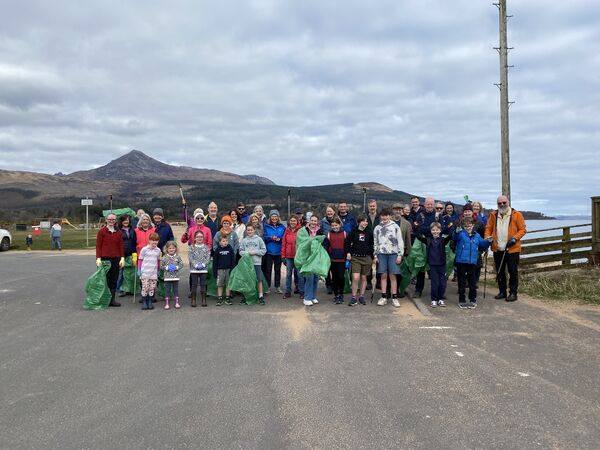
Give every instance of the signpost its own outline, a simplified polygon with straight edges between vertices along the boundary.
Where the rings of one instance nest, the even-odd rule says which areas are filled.
[[[92,200],[87,197],[85,199],[81,199],[81,205],[86,207],[86,247],[89,247],[89,224],[88,217],[89,207],[93,204]]]

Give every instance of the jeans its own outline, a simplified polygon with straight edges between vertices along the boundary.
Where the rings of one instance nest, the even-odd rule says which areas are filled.
[[[51,246],[52,250],[56,249],[54,248],[61,249],[61,238],[59,237],[52,237],[51,240]]]
[[[294,258],[285,258],[286,270],[286,282],[285,293],[291,294],[292,290],[292,275],[296,281],[297,288],[302,294],[304,291],[304,277],[301,275],[299,275],[294,263]]]
[[[120,269],[119,272],[116,286],[116,290],[119,291],[121,290],[121,286],[124,280],[123,271],[123,269]]]
[[[312,274],[305,277],[304,292],[304,300],[312,300],[316,299],[317,290],[318,286],[319,278],[317,275]]]
[[[271,287],[272,271],[274,270],[275,274],[274,281],[274,287],[279,289],[281,281],[281,269],[282,259],[280,255],[273,255],[267,254],[264,259],[266,260],[266,269],[265,276],[267,284],[269,288]]]

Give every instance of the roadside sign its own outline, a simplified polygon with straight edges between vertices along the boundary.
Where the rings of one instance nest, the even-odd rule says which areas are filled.
[[[92,200],[93,199],[81,199],[81,205],[84,206],[89,206],[93,205]]]

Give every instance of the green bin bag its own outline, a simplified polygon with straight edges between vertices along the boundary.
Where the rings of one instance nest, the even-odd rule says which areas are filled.
[[[123,281],[121,285],[121,291],[132,294],[134,291],[134,284],[136,277],[135,273],[136,269],[133,265],[131,256],[128,256],[125,260],[125,264],[123,268]],[[139,288],[135,290],[139,293]]]
[[[258,301],[257,278],[251,255],[243,255],[234,269],[231,270],[228,285],[230,290],[240,293],[245,299],[247,304],[254,304]],[[263,280],[263,289],[266,289],[266,284]]]
[[[345,270],[344,273],[344,293],[347,294],[352,292],[351,285],[351,275],[350,270]]]
[[[160,269],[158,273],[157,286],[155,293],[155,297],[165,297],[165,293],[164,274],[164,270]]]
[[[410,283],[411,279],[417,276],[418,273],[427,271],[429,267],[426,261],[426,245],[417,239],[414,243],[408,256],[404,258],[400,266],[401,283],[398,287],[398,292],[404,292]],[[446,258],[446,275],[448,276],[452,272],[454,265],[455,254],[448,243],[445,248]]]
[[[325,236],[321,235],[313,238],[310,237],[306,228],[302,228],[297,234],[296,247],[296,253],[294,261],[299,273],[305,275],[314,274],[323,277],[328,275],[330,267],[330,259],[328,253],[322,246]]]
[[[217,280],[213,272],[213,261],[210,261],[208,265],[207,266],[207,295],[216,297],[218,296],[217,285]]]
[[[86,280],[85,289],[86,297],[84,301],[83,308],[87,310],[102,310],[107,309],[111,299],[111,293],[108,287],[106,276],[112,264],[108,261],[102,261],[102,263],[92,275]]]

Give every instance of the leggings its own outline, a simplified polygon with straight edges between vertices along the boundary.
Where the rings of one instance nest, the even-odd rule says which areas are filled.
[[[157,279],[154,279],[142,278],[141,281],[142,290],[141,288],[142,296],[152,296],[154,295],[157,284]]]
[[[175,280],[173,281],[166,281],[164,282],[165,288],[165,297],[168,298],[178,297],[179,296],[178,289],[179,280]]]
[[[202,293],[206,293],[207,283],[207,273],[193,273],[191,274],[192,284],[192,293],[196,293],[198,286],[200,287],[200,292]]]

